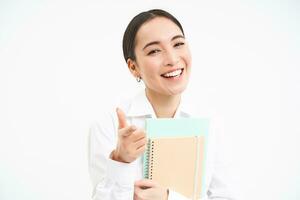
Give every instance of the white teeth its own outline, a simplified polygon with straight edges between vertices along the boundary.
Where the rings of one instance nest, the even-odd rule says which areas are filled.
[[[180,75],[182,71],[182,69],[181,69],[168,73],[162,75],[165,77],[174,77]]]

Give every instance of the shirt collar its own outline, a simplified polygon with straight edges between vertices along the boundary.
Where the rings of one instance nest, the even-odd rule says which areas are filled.
[[[128,111],[127,116],[130,117],[148,116],[149,117],[156,118],[156,116],[152,106],[146,96],[145,89],[143,89],[134,97]],[[187,117],[189,117],[191,113],[191,112],[188,105],[187,107],[187,103],[185,98],[184,97],[182,94],[180,103],[176,111],[174,118]]]

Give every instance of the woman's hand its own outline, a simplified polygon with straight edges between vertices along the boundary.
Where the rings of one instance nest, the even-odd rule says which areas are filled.
[[[143,179],[135,182],[134,193],[134,200],[167,200],[168,198],[168,189],[161,187],[155,182],[151,180],[147,179]]]
[[[133,161],[141,155],[145,150],[147,141],[145,132],[141,129],[137,129],[135,126],[131,125],[131,126],[126,123],[126,119],[125,114],[121,109],[117,108],[116,113],[117,111],[118,120],[119,124],[118,131],[118,140],[116,149],[112,152],[111,157],[114,160],[121,162],[129,163]]]

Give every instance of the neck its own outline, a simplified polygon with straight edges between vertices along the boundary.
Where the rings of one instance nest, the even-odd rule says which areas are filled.
[[[149,101],[153,108],[157,118],[173,118],[179,105],[181,97],[181,94],[175,95],[166,95],[160,94],[146,88],[146,95]]]

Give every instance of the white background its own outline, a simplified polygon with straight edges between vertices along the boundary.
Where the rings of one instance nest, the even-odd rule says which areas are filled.
[[[225,141],[232,163],[231,171],[234,179],[239,182],[236,191],[244,200],[262,199],[283,200],[293,200],[300,199],[300,163],[299,159],[300,123],[300,54],[300,6],[299,1],[249,1],[173,1],[35,1],[1,1],[0,2],[0,200],[89,199],[91,194],[91,187],[87,165],[87,137],[89,126],[97,117],[103,108],[124,97],[132,95],[141,88],[130,75],[122,55],[122,35],[131,18],[139,12],[153,8],[163,8],[175,15],[183,25],[189,42],[193,58],[193,72],[188,90],[196,100],[217,110],[224,117],[226,137]]]

